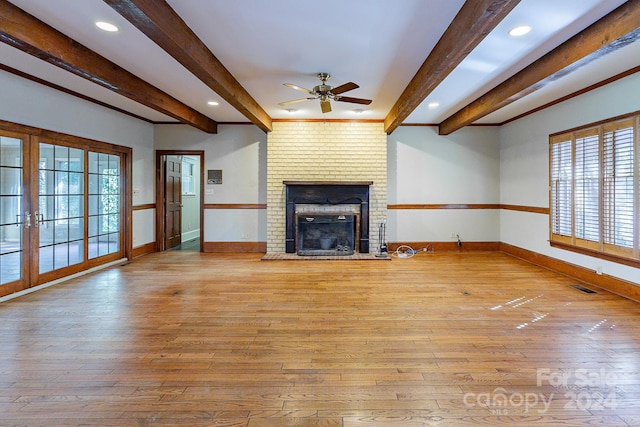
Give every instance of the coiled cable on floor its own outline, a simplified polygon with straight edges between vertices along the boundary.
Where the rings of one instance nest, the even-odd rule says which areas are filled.
[[[393,253],[393,255],[399,258],[411,258],[416,255],[415,254],[415,250],[409,246],[407,245],[399,245]]]
[[[424,252],[424,253],[431,252],[433,253],[434,251],[433,245],[429,244],[425,247],[419,250],[414,250],[411,246],[402,244],[398,246],[394,252],[392,252],[392,255],[398,258],[406,259],[414,257],[416,254]]]

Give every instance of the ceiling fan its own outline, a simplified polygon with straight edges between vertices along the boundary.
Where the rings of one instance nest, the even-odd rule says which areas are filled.
[[[308,93],[312,97],[303,98],[279,103],[278,105],[284,106],[309,100],[319,99],[322,112],[327,113],[331,111],[331,100],[345,102],[367,105],[371,104],[372,100],[368,99],[350,97],[342,96],[341,94],[348,91],[353,90],[359,87],[356,83],[349,82],[336,87],[335,88],[326,84],[327,80],[331,77],[329,73],[318,73],[317,76],[322,82],[311,90],[289,83],[284,83],[284,85],[293,89]]]

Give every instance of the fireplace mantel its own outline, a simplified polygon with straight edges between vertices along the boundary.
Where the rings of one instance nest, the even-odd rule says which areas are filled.
[[[372,185],[374,181],[283,181],[283,184],[287,186],[293,185],[302,186],[324,185],[339,186],[352,186],[356,185],[364,186],[362,185],[368,186]]]
[[[295,233],[295,220],[296,204],[326,204],[330,205],[351,204],[360,204],[359,245],[359,253],[369,253],[369,202],[370,186],[374,183],[370,181],[282,181],[286,188],[286,200],[285,219],[286,223],[285,236],[285,252],[290,253],[295,253],[296,238]]]

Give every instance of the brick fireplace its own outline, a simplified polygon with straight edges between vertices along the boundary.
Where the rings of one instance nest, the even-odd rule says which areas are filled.
[[[354,243],[355,252],[376,252],[379,243],[377,230],[380,222],[386,221],[387,189],[387,138],[382,122],[352,121],[274,121],[272,132],[268,134],[267,147],[267,253],[295,252],[300,243],[295,238],[296,216],[311,214],[339,217],[353,215],[354,228],[358,228]],[[291,205],[287,195],[292,185],[299,187],[295,192],[306,186],[308,190],[319,184],[329,184],[329,198],[309,200],[299,199]],[[364,194],[346,197],[335,195],[353,185],[367,189],[367,202],[363,203]],[[343,250],[343,244],[335,241],[328,250]]]

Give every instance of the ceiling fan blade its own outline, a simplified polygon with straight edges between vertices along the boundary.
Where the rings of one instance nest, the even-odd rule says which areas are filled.
[[[335,87],[330,91],[334,94],[338,94],[343,93],[360,87],[356,84],[352,82],[349,82],[342,85]]]
[[[335,98],[336,101],[347,102],[360,104],[367,105],[371,104],[372,100],[368,99],[357,98],[340,96]]]
[[[328,101],[321,101],[321,109],[323,113],[327,113],[332,111],[330,102]]]
[[[284,83],[284,85],[290,88],[304,92],[309,93],[307,94],[312,94],[314,93],[310,90],[299,86],[294,84],[288,83]]]
[[[284,106],[309,100],[313,100],[317,98],[310,97],[308,98],[304,98],[293,100],[277,103],[279,104],[277,105]]]

